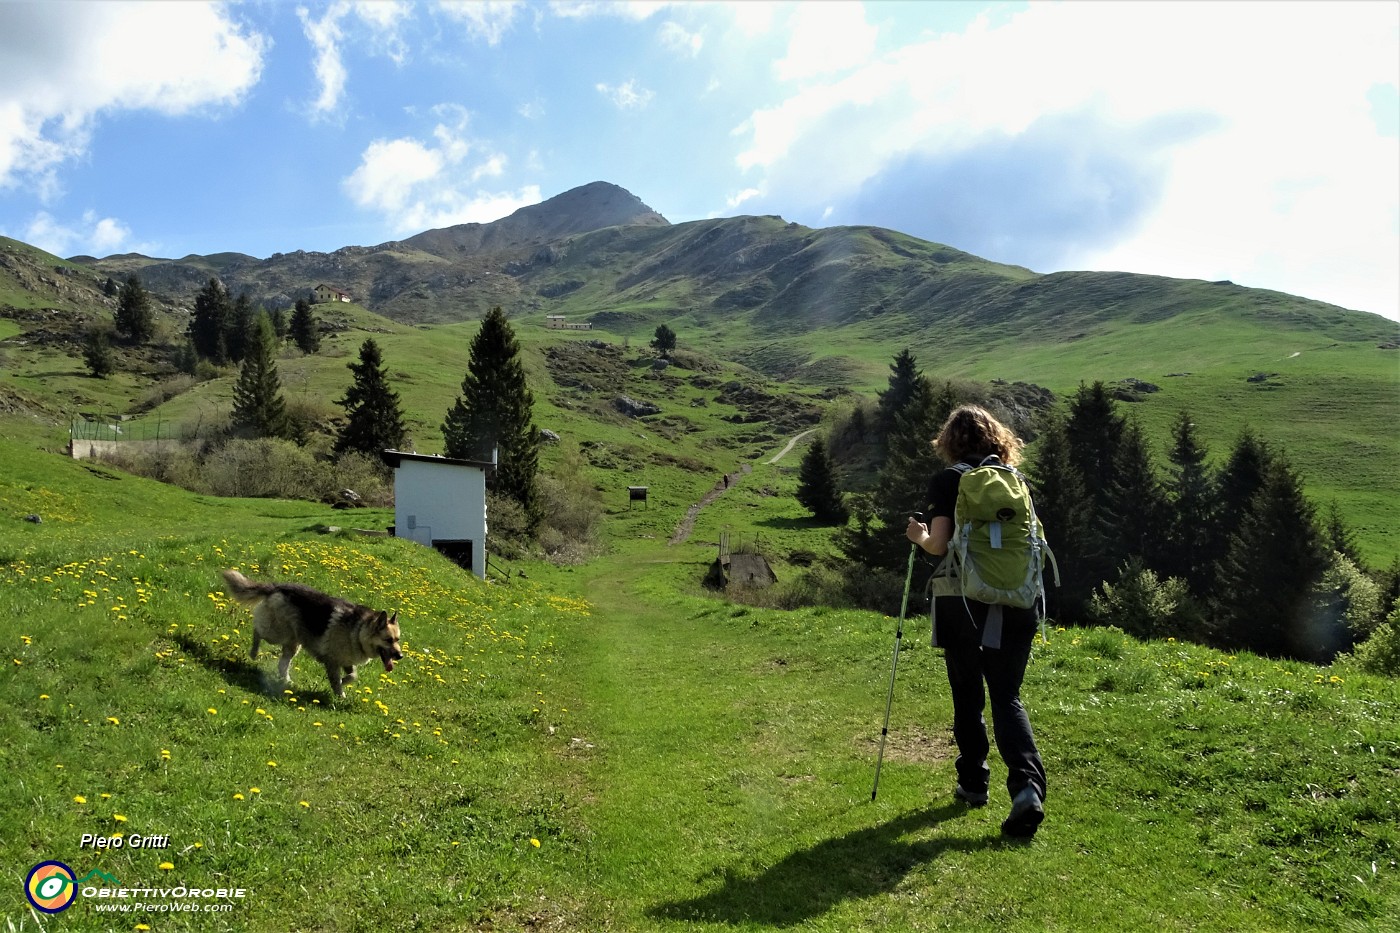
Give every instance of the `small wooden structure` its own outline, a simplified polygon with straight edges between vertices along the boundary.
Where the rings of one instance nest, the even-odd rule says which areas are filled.
[[[629,509],[632,507],[632,503],[639,501],[646,505],[647,501],[648,487],[644,486],[628,486],[629,500]]]
[[[776,575],[763,555],[754,551],[731,553],[729,545],[729,532],[721,533],[719,555],[711,566],[703,582],[711,588],[720,589],[733,585],[767,587],[777,582]]]

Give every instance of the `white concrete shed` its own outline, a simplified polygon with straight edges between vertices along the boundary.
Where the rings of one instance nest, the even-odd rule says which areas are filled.
[[[484,580],[486,572],[486,480],[488,472],[495,469],[495,462],[465,460],[391,450],[381,453],[384,460],[394,471],[395,525],[391,533],[434,548]]]

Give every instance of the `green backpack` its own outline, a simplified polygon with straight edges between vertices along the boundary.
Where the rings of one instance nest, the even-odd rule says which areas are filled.
[[[961,462],[954,467],[961,472],[947,557],[935,572],[932,582],[933,595],[957,595],[990,605],[982,640],[985,647],[1000,648],[1002,607],[1035,608],[1043,630],[1045,589],[1042,570],[1048,557],[1058,586],[1059,570],[1035,511],[1028,484],[1017,470],[991,455],[976,465]]]

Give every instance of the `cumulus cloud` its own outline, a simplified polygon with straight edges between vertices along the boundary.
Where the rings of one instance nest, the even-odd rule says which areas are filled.
[[[155,250],[152,244],[135,242],[128,226],[117,218],[99,217],[94,211],[87,211],[77,223],[62,223],[47,212],[40,211],[31,219],[24,232],[23,240],[57,256],[69,256],[83,254],[102,257],[121,252],[138,252],[151,255]]]
[[[492,221],[541,200],[539,186],[529,185],[514,191],[485,191],[477,183],[504,175],[507,160],[501,154],[487,151],[468,138],[465,114],[453,107],[439,112],[457,117],[456,122],[438,123],[428,140],[409,138],[373,141],[362,155],[361,163],[342,183],[343,189],[357,206],[381,214],[397,234],[405,235],[463,223]]]
[[[663,47],[672,52],[694,58],[704,47],[704,35],[699,32],[691,32],[677,22],[671,21],[664,24],[658,33]]]
[[[737,129],[739,168],[765,191],[764,201],[813,219],[829,205],[838,221],[885,224],[1009,262],[1058,267],[1109,268],[1252,283],[1267,271],[1299,294],[1317,295],[1324,280],[1358,279],[1353,306],[1395,314],[1400,302],[1397,276],[1400,144],[1380,130],[1372,108],[1377,88],[1393,88],[1400,68],[1400,9],[1390,4],[1229,3],[1165,4],[1039,3],[996,20],[980,19],[960,33],[925,34],[885,51],[859,35],[837,69],[818,70],[825,33],[819,21],[797,22],[774,74],[793,80],[788,93],[752,113]]]
[[[795,80],[839,72],[865,63],[874,50],[877,30],[866,21],[863,5],[844,3],[806,3],[798,6],[792,14],[790,40],[786,55],[773,65],[776,73],[783,80]]]
[[[610,101],[618,108],[623,110],[640,109],[645,108],[655,96],[654,92],[638,85],[635,79],[630,79],[622,84],[614,86],[603,83],[596,84],[596,90]]]
[[[463,24],[471,37],[485,42],[492,47],[498,45],[513,25],[517,12],[524,7],[519,0],[478,0],[474,2],[455,2],[448,0],[439,4],[438,9],[449,18]]]
[[[200,4],[92,4],[0,3],[0,189],[24,182],[45,190],[56,190],[56,171],[65,163],[86,154],[94,125],[103,115],[125,110],[147,110],[175,117],[208,108],[237,106],[260,78],[268,39],[238,23],[224,6]]]
[[[312,115],[318,117],[330,116],[338,111],[343,101],[349,76],[342,53],[350,26],[359,26],[355,38],[362,40],[367,47],[402,65],[407,55],[407,45],[399,31],[400,25],[412,14],[412,7],[398,0],[339,0],[323,9],[318,18],[306,7],[298,7],[296,11],[306,37],[312,48],[312,64],[318,87],[318,95],[309,107]]]

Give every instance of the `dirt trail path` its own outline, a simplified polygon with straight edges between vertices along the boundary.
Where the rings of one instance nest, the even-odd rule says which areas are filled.
[[[744,476],[752,472],[752,464],[744,464],[739,471],[723,475],[722,479],[704,495],[700,501],[689,507],[686,514],[669,540],[667,545],[672,546],[685,542],[692,533],[695,521],[702,509],[713,502]],[[794,449],[795,445],[815,429],[810,429],[792,437],[784,448],[766,462],[770,464],[775,464]]]

